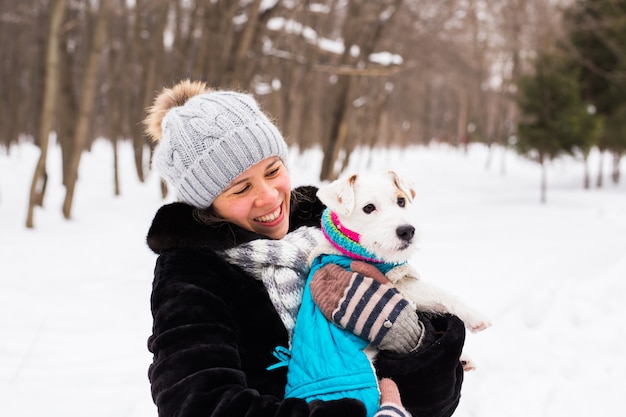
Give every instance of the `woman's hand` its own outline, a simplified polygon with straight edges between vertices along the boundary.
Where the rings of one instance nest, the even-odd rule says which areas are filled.
[[[374,417],[411,417],[411,414],[403,407],[397,386],[390,378],[384,378],[379,381],[379,387],[381,395],[380,400],[380,408],[377,412]]]
[[[417,315],[410,305],[409,301],[403,297],[397,289],[388,283],[381,282],[377,279],[347,270],[335,264],[329,264],[320,268],[315,272],[310,284],[312,298],[326,318],[337,325],[367,340],[378,348],[399,353],[407,353],[417,348],[421,342],[424,328]]]

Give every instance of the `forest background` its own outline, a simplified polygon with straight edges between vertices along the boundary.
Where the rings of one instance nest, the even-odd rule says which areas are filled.
[[[33,141],[42,151],[33,172],[26,226],[34,227],[34,208],[43,204],[47,178],[46,162],[49,143],[62,147],[62,177],[66,192],[62,212],[69,220],[81,156],[98,137],[110,140],[116,152],[119,141],[132,141],[136,174],[142,182],[149,171],[152,146],[146,139],[141,122],[157,91],[184,78],[202,80],[214,88],[233,88],[251,92],[274,119],[290,143],[301,151],[318,146],[323,152],[319,180],[329,180],[339,176],[356,148],[404,147],[436,141],[465,147],[470,141],[515,148],[544,167],[541,200],[545,202],[545,163],[566,154],[585,163],[592,148],[612,155],[612,182],[620,180],[619,162],[626,149],[626,0],[245,0],[26,0],[1,0],[0,5],[0,145],[7,152],[22,141]],[[602,166],[596,181],[592,181],[586,171],[581,186],[602,186]],[[116,195],[120,189],[117,156],[113,166]]]

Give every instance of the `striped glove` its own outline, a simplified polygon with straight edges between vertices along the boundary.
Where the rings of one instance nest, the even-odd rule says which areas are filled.
[[[381,349],[401,353],[407,353],[418,347],[424,332],[423,324],[419,321],[416,313],[395,287],[357,272],[352,272],[334,264],[328,264],[318,269],[311,280],[310,287],[313,300],[327,319],[339,326],[366,340]]]
[[[397,386],[390,378],[384,378],[379,381],[380,395],[380,408],[373,417],[411,417],[411,414],[403,407]]]

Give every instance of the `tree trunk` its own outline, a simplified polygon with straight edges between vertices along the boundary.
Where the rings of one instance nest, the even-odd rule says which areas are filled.
[[[107,124],[105,128],[105,133],[112,143],[113,148],[114,192],[115,196],[121,195],[119,168],[118,144],[120,139],[123,138],[123,125],[122,114],[124,103],[123,99],[124,95],[121,85],[117,80],[125,75],[120,69],[122,67],[121,60],[120,48],[113,44],[109,50],[109,62],[108,79],[109,87],[107,93],[107,100],[109,104],[109,110],[107,114]],[[111,21],[111,28],[115,21]]]
[[[66,46],[69,41],[67,37],[67,31],[62,34],[62,43],[60,65],[60,73],[59,110],[59,114],[56,132],[57,132],[57,143],[61,148],[62,178],[62,183],[65,187],[67,184],[69,160],[71,159],[73,144],[73,139],[75,135],[75,116],[77,113],[77,105],[73,88],[73,56]]]
[[[335,87],[337,91],[336,99],[334,100],[335,110],[332,115],[331,124],[331,128],[327,143],[324,147],[324,153],[320,175],[320,180],[332,180],[336,179],[337,175],[334,170],[335,163],[337,160],[339,153],[343,146],[347,131],[347,114],[350,107],[350,88],[352,80],[351,76],[344,75],[339,77],[339,81]]]
[[[366,0],[352,0],[348,5],[342,31],[345,47],[340,60],[338,64],[340,68],[347,67],[351,69],[361,70],[367,68],[369,56],[375,50],[379,40],[382,36],[384,26],[392,21],[402,1],[397,0],[387,22],[379,18],[388,5],[383,2],[370,2]],[[330,116],[328,135],[324,144],[324,152],[320,176],[320,180],[333,180],[340,174],[334,170],[335,164],[341,150],[350,151],[346,145],[353,105],[352,104],[353,96],[358,89],[358,72],[353,72],[346,74],[336,74],[337,83],[330,88],[336,93],[331,96],[330,106],[334,106]],[[358,53],[354,53],[357,46]]]
[[[41,121],[39,134],[41,154],[36,166],[30,190],[30,197],[26,223],[26,227],[30,228],[34,228],[34,206],[42,204],[47,181],[46,168],[46,162],[49,136],[53,126],[54,112],[56,107],[58,91],[60,49],[59,45],[60,39],[60,29],[65,15],[66,5],[66,0],[53,0],[51,7],[49,33],[46,55],[45,72],[46,73]]]
[[[485,163],[485,169],[488,170],[490,169],[491,165],[493,151],[494,145],[493,147],[493,142],[489,141],[488,143],[487,141],[487,146],[488,150],[487,151],[487,155]]]
[[[106,39],[106,32],[109,12],[112,0],[102,0],[98,14],[91,46],[89,52],[81,89],[81,95],[79,103],[79,111],[75,131],[74,144],[71,157],[69,161],[68,174],[66,189],[66,194],[63,206],[63,214],[66,219],[71,219],[71,211],[78,174],[80,160],[87,141],[96,96],[98,71],[99,66],[98,61]]]
[[[169,6],[169,2],[161,2],[163,3],[153,9],[148,19],[152,24],[142,29],[141,23],[140,14],[137,15],[135,38],[135,47],[142,50],[140,57],[142,57],[139,63],[142,69],[142,75],[138,95],[139,108],[136,110],[137,120],[142,120],[145,116],[145,109],[151,104],[154,91],[158,90],[156,81],[161,80],[162,72],[160,65],[164,56],[164,34],[167,23],[167,17]],[[132,131],[135,166],[140,182],[144,182],[145,178],[144,171],[144,157],[146,142],[143,130],[141,123],[134,123]],[[141,35],[143,29],[149,30],[152,34],[150,39],[152,43],[143,43]],[[145,45],[149,48],[146,50]]]
[[[467,129],[468,124],[469,104],[469,94],[467,90],[463,87],[461,87],[458,93],[459,99],[459,116],[457,124],[457,137],[458,145],[462,146],[464,152],[467,153],[468,147],[468,141],[469,141]]]
[[[584,178],[583,185],[584,189],[590,189],[590,177],[589,168],[588,153],[586,153],[585,152],[583,164],[584,162]]]
[[[6,112],[5,116],[1,122],[2,128],[2,133],[4,137],[2,142],[7,145],[8,150],[11,143],[18,143],[20,134],[24,133],[22,129],[24,124],[24,109],[33,108],[32,102],[24,100],[27,93],[19,82],[3,82],[1,95],[3,100],[2,110]],[[18,30],[0,41],[8,49],[6,52],[8,56],[17,57],[27,41],[25,41],[27,34],[25,30]],[[1,73],[3,81],[10,79],[17,80],[21,76],[24,70],[21,60],[13,58],[8,59],[4,59],[8,68],[6,73]],[[26,105],[5,105],[8,103],[22,103],[26,101]]]
[[[542,155],[540,158],[541,172],[540,199],[541,204],[545,204],[547,200],[547,169],[545,161],[545,157]]]
[[[117,196],[121,195],[120,183],[119,172],[119,162],[118,145],[119,141],[117,137],[113,137],[112,140],[113,150],[113,154],[114,158],[113,159],[114,181],[114,195]]]
[[[244,76],[246,68],[246,54],[253,49],[250,47],[252,46],[253,36],[255,34],[259,18],[260,5],[262,0],[254,0],[251,6],[248,7],[251,9],[247,22],[243,30],[240,41],[235,54],[233,81],[236,82],[244,80]]]
[[[143,183],[145,178],[143,168],[143,153],[145,142],[145,138],[142,126],[139,121],[142,120],[145,113],[145,97],[148,95],[146,83],[145,69],[148,68],[148,53],[145,46],[146,42],[142,39],[142,33],[149,29],[144,26],[142,12],[145,8],[143,0],[137,0],[134,10],[134,24],[132,38],[132,46],[135,71],[136,83],[130,105],[133,117],[136,122],[131,125],[131,134],[133,145],[135,168],[139,181]]]
[[[621,155],[618,151],[614,151],[613,154],[612,180],[614,184],[618,184],[620,180],[620,166]]]
[[[599,154],[599,162],[597,178],[596,183],[596,187],[598,188],[602,188],[603,184],[603,177],[604,163],[603,165],[604,159],[604,151],[600,149]]]
[[[197,79],[204,79],[208,70],[208,66],[211,60],[206,58],[210,51],[210,48],[202,46],[209,44],[211,32],[210,27],[211,18],[213,17],[210,10],[211,6],[211,1],[203,0],[198,0],[195,5],[194,16],[197,20],[200,31],[200,37],[198,41],[198,45],[195,48],[196,54],[191,73],[192,78]],[[193,35],[189,35],[189,39],[193,39]],[[215,6],[216,8],[219,4]]]

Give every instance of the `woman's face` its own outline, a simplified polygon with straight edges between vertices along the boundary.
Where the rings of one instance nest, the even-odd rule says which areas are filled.
[[[286,168],[278,157],[270,157],[249,168],[236,178],[230,184],[213,202],[213,208],[217,215],[230,222],[250,231],[276,239],[282,239],[288,231],[289,225],[290,196],[291,188],[290,179]]]

